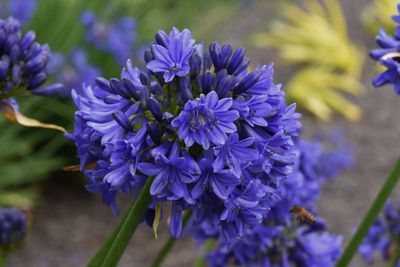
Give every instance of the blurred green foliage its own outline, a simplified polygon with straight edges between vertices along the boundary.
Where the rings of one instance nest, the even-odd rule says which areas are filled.
[[[294,4],[287,4],[282,11],[285,22],[277,21],[272,24],[269,32],[258,33],[252,36],[252,41],[258,46],[278,49],[281,58],[289,64],[297,67],[298,71],[286,85],[286,91],[289,100],[297,103],[299,107],[308,110],[320,119],[326,121],[330,120],[334,112],[338,112],[349,120],[356,121],[360,119],[361,109],[344,97],[343,93],[358,96],[362,91],[362,86],[360,82],[360,77],[364,60],[364,51],[354,44],[348,36],[346,23],[340,4],[337,0],[327,0],[323,1],[311,0],[304,2],[304,8],[298,7]]]
[[[207,40],[207,33],[229,16],[238,8],[238,0],[214,1],[212,5],[206,1],[198,0],[185,1],[181,0],[117,0],[113,1],[99,0],[84,1],[80,0],[38,0],[37,10],[31,22],[24,27],[25,31],[32,30],[36,31],[37,40],[42,43],[48,43],[53,52],[69,53],[74,47],[84,47],[89,55],[90,63],[101,69],[105,77],[117,76],[121,72],[121,68],[110,55],[96,51],[83,42],[84,29],[80,22],[80,14],[85,11],[92,11],[103,20],[110,20],[123,16],[130,16],[136,19],[138,32],[135,51],[132,51],[132,58],[136,57],[136,52],[142,45],[150,43],[158,29],[168,30],[173,26],[180,28],[190,28],[195,37]],[[61,171],[63,166],[76,164],[74,145],[63,137],[59,132],[43,129],[24,128],[18,125],[9,123],[0,117],[0,126],[1,130],[0,139],[0,205],[16,205],[25,208],[29,208],[37,197],[37,182],[47,178],[57,178],[67,175]],[[71,100],[67,97],[42,97],[30,96],[17,98],[23,114],[41,121],[61,125],[69,131],[73,131],[73,119],[74,107]],[[79,173],[75,177],[83,176]]]

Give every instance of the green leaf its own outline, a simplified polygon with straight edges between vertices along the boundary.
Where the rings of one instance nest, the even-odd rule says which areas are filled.
[[[153,228],[155,239],[159,238],[158,237],[157,232],[161,216],[161,203],[157,203],[156,205],[155,216],[153,222]]]

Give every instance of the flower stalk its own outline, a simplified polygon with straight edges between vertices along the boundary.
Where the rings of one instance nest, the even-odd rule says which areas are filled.
[[[396,163],[377,196],[370,207],[367,213],[356,232],[353,236],[346,248],[341,257],[337,263],[336,267],[344,267],[348,266],[362,241],[368,232],[370,228],[375,221],[383,207],[385,203],[394,189],[400,177],[400,158],[398,158]]]
[[[118,266],[117,265],[142,218],[152,198],[150,194],[150,187],[155,177],[150,177],[147,181],[138,197],[129,210],[126,216],[121,223],[106,241],[99,251],[95,256],[90,262],[88,266],[93,267],[97,266],[108,267]],[[101,263],[101,259],[105,260]]]

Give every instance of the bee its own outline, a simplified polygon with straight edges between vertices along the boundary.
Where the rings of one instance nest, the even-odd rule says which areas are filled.
[[[309,223],[313,224],[316,223],[316,220],[314,216],[306,209],[298,205],[294,205],[290,210],[290,212],[297,215],[297,220],[301,222],[306,221]]]

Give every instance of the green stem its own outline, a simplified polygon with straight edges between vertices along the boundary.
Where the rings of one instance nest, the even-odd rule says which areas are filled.
[[[113,267],[117,265],[122,255],[140,222],[152,198],[149,191],[154,178],[155,177],[150,177],[142,189],[138,197],[132,205],[124,219],[120,223],[113,232],[106,240],[93,258],[92,258],[87,267]]]
[[[1,251],[0,254],[0,267],[5,267],[6,265],[7,258],[9,253],[6,251]]]
[[[194,261],[193,267],[204,267],[206,266],[206,262],[205,257],[206,253],[212,250],[215,246],[217,242],[217,240],[215,239],[208,239],[201,249],[200,255],[195,262]]]
[[[160,267],[163,262],[173,247],[175,243],[175,239],[174,238],[170,236],[162,248],[159,252],[157,256],[153,262],[150,266],[153,267]],[[186,227],[187,222],[191,216],[193,211],[189,210],[184,214],[183,219],[182,226],[184,230],[185,225]]]
[[[356,232],[350,241],[341,257],[337,263],[336,267],[346,267],[350,263],[360,244],[379,214],[394,188],[398,181],[400,177],[400,157],[396,163],[390,174],[386,180],[380,191],[370,207],[367,213]]]
[[[150,192],[150,188],[153,181],[155,177],[149,177],[146,183],[142,189],[138,197],[129,210],[126,218],[121,226],[120,230],[114,240],[102,265],[102,267],[112,267],[117,266],[118,263],[130,241],[137,227],[140,223],[142,218],[146,211],[148,206],[152,199]]]

